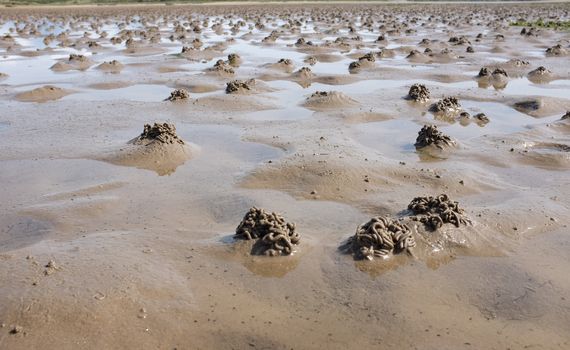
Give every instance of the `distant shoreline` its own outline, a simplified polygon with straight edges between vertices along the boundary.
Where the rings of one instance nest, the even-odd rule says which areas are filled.
[[[73,0],[67,1],[40,2],[33,1],[29,3],[17,1],[8,1],[0,0],[0,8],[69,7],[107,7],[126,6],[130,7],[161,6],[230,6],[253,5],[308,4],[317,4],[321,5],[336,4],[410,4],[483,4],[487,5],[492,4],[555,4],[566,3],[570,4],[567,0],[460,0],[456,1],[450,0],[369,0],[362,1],[354,0],[341,0],[337,1],[321,0],[307,0],[309,1],[297,0],[265,1],[254,1],[228,0],[222,1],[192,0],[183,2],[166,0],[166,1],[155,0],[140,2],[120,0],[116,2],[100,2],[96,0],[87,0],[83,3],[78,3]]]

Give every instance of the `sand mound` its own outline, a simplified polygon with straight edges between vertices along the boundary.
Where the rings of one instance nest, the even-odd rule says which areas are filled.
[[[293,72],[294,68],[294,64],[292,60],[291,59],[287,59],[281,58],[277,63],[271,64],[269,66],[270,68],[282,71],[289,73]]]
[[[293,73],[293,77],[300,80],[310,80],[314,78],[316,76],[315,75],[309,67],[303,67],[297,71]]]
[[[61,72],[71,70],[82,70],[80,71],[86,70],[94,64],[89,58],[83,55],[75,54],[70,54],[68,60],[64,62],[58,62],[51,67],[50,69],[57,72]]]
[[[315,54],[307,58],[308,59],[312,57],[317,61],[315,62],[328,63],[332,63],[341,61],[344,58],[340,55],[334,54],[321,53],[323,54]]]
[[[2,73],[0,73],[0,80],[8,78],[8,74]]]
[[[504,63],[500,64],[501,67],[513,69],[524,69],[530,66],[530,62],[516,58],[513,58]]]
[[[232,66],[237,68],[238,67],[242,64],[243,61],[239,55],[234,53],[232,53],[227,56],[227,63]]]
[[[225,91],[228,94],[248,94],[254,92],[254,90],[256,83],[255,79],[250,79],[248,80],[235,80],[228,83],[227,83]]]
[[[375,54],[373,53],[368,53],[358,58],[358,60],[356,61],[351,62],[349,66],[349,72],[352,73],[356,73],[362,69],[365,69],[374,67],[375,59]]]
[[[220,57],[223,51],[220,47],[209,47],[202,49],[191,47],[183,47],[183,48],[180,54],[181,56],[193,61],[210,60]]]
[[[557,45],[556,45],[547,49],[546,52],[546,56],[564,56],[568,55],[568,50],[562,47],[563,46],[559,44]]]
[[[322,91],[317,91],[307,98],[303,106],[312,109],[325,109],[338,108],[349,107],[357,105],[357,101],[356,101],[351,98],[340,92],[334,91],[330,91],[326,92]]]
[[[300,235],[295,232],[295,224],[286,222],[282,216],[276,213],[269,213],[264,210],[253,207],[246,214],[241,222],[236,229],[236,233],[234,237],[237,239],[252,240],[256,240],[250,254],[257,255],[275,256],[292,254],[294,250],[294,246],[299,244],[300,240]]]
[[[488,67],[483,67],[479,72],[478,77],[477,75],[479,87],[486,88],[492,85],[496,89],[501,89],[505,88],[508,83],[508,74],[505,70],[501,68],[497,68],[492,71]]]
[[[471,43],[467,37],[466,36],[454,37],[456,36],[452,37],[451,37],[448,42],[454,45],[470,45]]]
[[[155,171],[160,175],[168,175],[174,172],[177,167],[185,163],[192,156],[191,151],[184,141],[177,136],[175,125],[167,123],[156,123],[153,125],[145,124],[142,134],[128,142],[126,146],[122,147],[119,151],[114,151],[110,154],[100,159],[114,164],[133,167]]]
[[[34,89],[30,91],[19,93],[16,97],[19,101],[26,102],[44,102],[53,100],[57,100],[72,93],[72,91],[57,87],[55,86],[47,85],[42,87]]]
[[[118,73],[124,68],[123,64],[116,60],[112,60],[112,61],[102,63],[96,68],[103,71],[113,73]]]
[[[208,69],[209,72],[212,72],[222,76],[230,76],[235,74],[235,72],[232,66],[226,62],[222,60],[217,60],[213,67]]]
[[[552,72],[543,66],[541,66],[537,68],[528,73],[527,77],[531,81],[535,83],[546,83],[550,81],[555,79],[555,78]]]
[[[478,125],[481,126],[485,126],[486,124],[490,122],[490,120],[488,116],[484,113],[479,113],[475,115],[474,114],[473,118]]]
[[[413,50],[405,57],[412,62],[419,63],[426,63],[432,61],[431,57],[425,54],[420,52],[417,50]]]

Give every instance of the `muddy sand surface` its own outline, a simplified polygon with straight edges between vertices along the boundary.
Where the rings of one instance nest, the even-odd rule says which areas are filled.
[[[512,26],[515,21],[570,20],[570,4],[553,4],[417,5],[347,4],[315,5],[117,6],[3,9],[0,14],[0,349],[6,349],[482,349],[570,349],[570,234],[570,31]]]

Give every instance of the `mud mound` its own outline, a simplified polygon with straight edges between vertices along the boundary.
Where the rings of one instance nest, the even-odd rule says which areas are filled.
[[[316,76],[315,75],[309,67],[303,67],[297,71],[294,74],[293,72],[293,77],[303,80],[309,80],[314,78]]]
[[[473,116],[473,117],[478,125],[481,126],[483,126],[490,122],[490,120],[488,116],[486,114],[482,113],[479,113]]]
[[[227,83],[225,92],[228,94],[246,94],[252,92],[256,84],[256,83],[255,79],[250,79],[245,81],[241,80],[235,80],[228,83]]]
[[[242,61],[241,57],[237,54],[233,53],[227,56],[227,63],[232,66],[234,67],[238,67],[241,65]]]
[[[306,58],[305,58],[303,62],[304,62],[312,66],[313,66],[319,62],[315,56],[310,56]]]
[[[502,64],[501,65],[501,66],[509,68],[524,68],[529,66],[530,64],[530,62],[516,58],[513,58]]]
[[[415,102],[419,102],[423,103],[429,101],[430,97],[430,92],[428,88],[424,85],[422,84],[415,84],[410,87],[408,94],[408,99],[415,101]]]
[[[315,109],[340,108],[353,106],[357,104],[357,102],[351,98],[340,92],[334,91],[317,91],[307,98],[303,105],[308,108]]]
[[[120,149],[112,151],[106,155],[95,158],[114,164],[133,167],[150,170],[155,172],[160,176],[173,174],[177,167],[185,163],[191,156],[191,150],[182,139],[177,136],[175,125],[167,123],[153,123],[155,125],[145,124],[143,131],[139,136],[129,141],[126,146],[122,146]]]
[[[432,61],[431,60],[430,56],[420,52],[417,50],[413,50],[405,57],[409,60],[413,62],[422,63],[426,63],[430,61]]]
[[[373,260],[374,257],[387,258],[390,254],[403,252],[405,251],[411,254],[411,249],[417,245],[411,231],[408,226],[394,219],[383,217],[376,217],[358,227],[354,236],[350,237],[341,249],[353,255],[355,259],[364,259]]]
[[[173,91],[172,91],[169,97],[164,100],[167,101],[177,101],[186,100],[190,98],[188,91],[187,91],[184,89],[177,89]]]
[[[491,71],[486,67],[482,67],[479,72],[478,75],[478,77],[489,77],[491,75]]]
[[[68,60],[65,62],[59,62],[53,65],[50,69],[57,72],[72,70],[86,70],[93,65],[93,62],[87,57],[83,55],[75,54],[70,54]]]
[[[547,82],[552,80],[555,78],[552,72],[543,66],[541,66],[535,69],[530,72],[529,72],[527,76],[529,80],[536,83]]]
[[[145,123],[143,131],[140,136],[128,142],[137,145],[147,145],[151,143],[155,142],[163,144],[173,144],[177,143],[183,145],[184,141],[178,137],[176,133],[176,129],[174,125],[169,123],[154,123],[154,125],[146,124]]]
[[[448,146],[454,146],[455,142],[448,136],[439,131],[435,125],[424,125],[422,129],[419,132],[416,141],[414,145],[418,149],[430,146],[432,145],[440,149],[443,149]]]
[[[30,91],[20,93],[15,96],[19,101],[26,102],[45,102],[53,100],[57,100],[72,93],[71,91],[61,88],[54,86],[49,85],[34,89]]]
[[[508,77],[508,75],[506,71],[503,69],[501,68],[497,68],[490,74],[494,77],[498,77],[502,76],[504,77]]]
[[[434,231],[440,228],[447,223],[451,223],[457,227],[468,224],[470,221],[464,215],[464,210],[458,206],[458,202],[452,201],[449,198],[446,194],[442,194],[436,197],[431,196],[427,197],[415,197],[408,206],[408,209],[412,211],[415,216],[414,220],[420,221],[422,223],[429,229]]]
[[[451,37],[448,42],[454,45],[470,45],[471,43],[466,36],[462,36],[460,37]]]
[[[562,47],[563,46],[559,44],[557,45],[556,45],[547,49],[546,52],[546,56],[564,56],[568,54],[568,50]]]
[[[446,97],[438,101],[431,106],[430,110],[436,113],[439,113],[446,114],[458,112],[461,108],[461,106],[457,98],[453,97]]]
[[[269,65],[269,67],[278,70],[283,71],[289,73],[293,72],[294,68],[294,64],[292,60],[290,59],[281,58],[278,62]]]
[[[295,224],[286,222],[282,216],[274,212],[269,213],[262,209],[252,207],[246,214],[241,222],[236,229],[234,238],[246,240],[256,240],[252,249],[252,254],[257,255],[275,256],[284,255],[289,255],[293,253],[294,245],[298,245],[300,241],[300,235],[295,230]]]
[[[497,68],[492,71],[488,67],[484,67],[479,71],[478,78],[478,83],[480,87],[486,88],[492,85],[496,89],[501,89],[505,88],[508,83],[508,73],[502,68]]]
[[[446,49],[442,49],[437,55],[438,58],[445,62],[445,61],[458,59],[459,58],[456,53],[452,50],[448,48],[444,48]],[[427,48],[425,53],[428,53]]]
[[[192,61],[208,60],[208,61],[216,58],[221,56],[223,51],[223,47],[219,47],[214,45],[213,46],[207,47],[203,49],[196,48],[194,47],[190,47],[184,46],[181,51],[180,56],[184,57]]]
[[[222,60],[217,60],[213,67],[209,69],[210,72],[214,72],[219,74],[222,75],[231,75],[235,74],[235,72],[232,66]]]
[[[358,60],[356,61],[351,62],[349,66],[349,72],[354,73],[358,72],[360,69],[373,67],[376,59],[374,53],[370,52],[358,58]]]
[[[117,73],[121,71],[124,67],[124,65],[118,61],[117,60],[113,60],[111,61],[103,63],[96,67],[98,69],[109,72]]]

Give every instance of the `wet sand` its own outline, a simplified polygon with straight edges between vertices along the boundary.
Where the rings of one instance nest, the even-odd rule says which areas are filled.
[[[0,13],[0,150],[0,349],[213,349],[362,349],[570,349],[569,211],[570,207],[570,118],[562,118],[570,108],[570,32],[541,28],[526,34],[509,22],[543,18],[570,19],[570,4],[390,5],[386,4],[158,6],[116,6],[4,9]],[[417,243],[412,253],[360,261],[339,249],[360,225],[379,215],[409,220],[408,205],[413,198],[444,193],[460,203],[469,224],[445,224],[433,233],[417,222],[409,221]],[[294,224],[302,239],[291,256],[250,256],[251,243],[233,239],[236,228],[251,206],[278,212]],[[418,132],[426,125],[435,125],[448,139],[438,147],[417,147]],[[165,123],[175,125],[166,138],[140,142],[144,124]],[[407,95],[413,84],[424,84],[430,93],[415,101]],[[235,80],[242,82],[235,91],[227,86]],[[448,96],[457,98],[457,106],[450,106]]]

